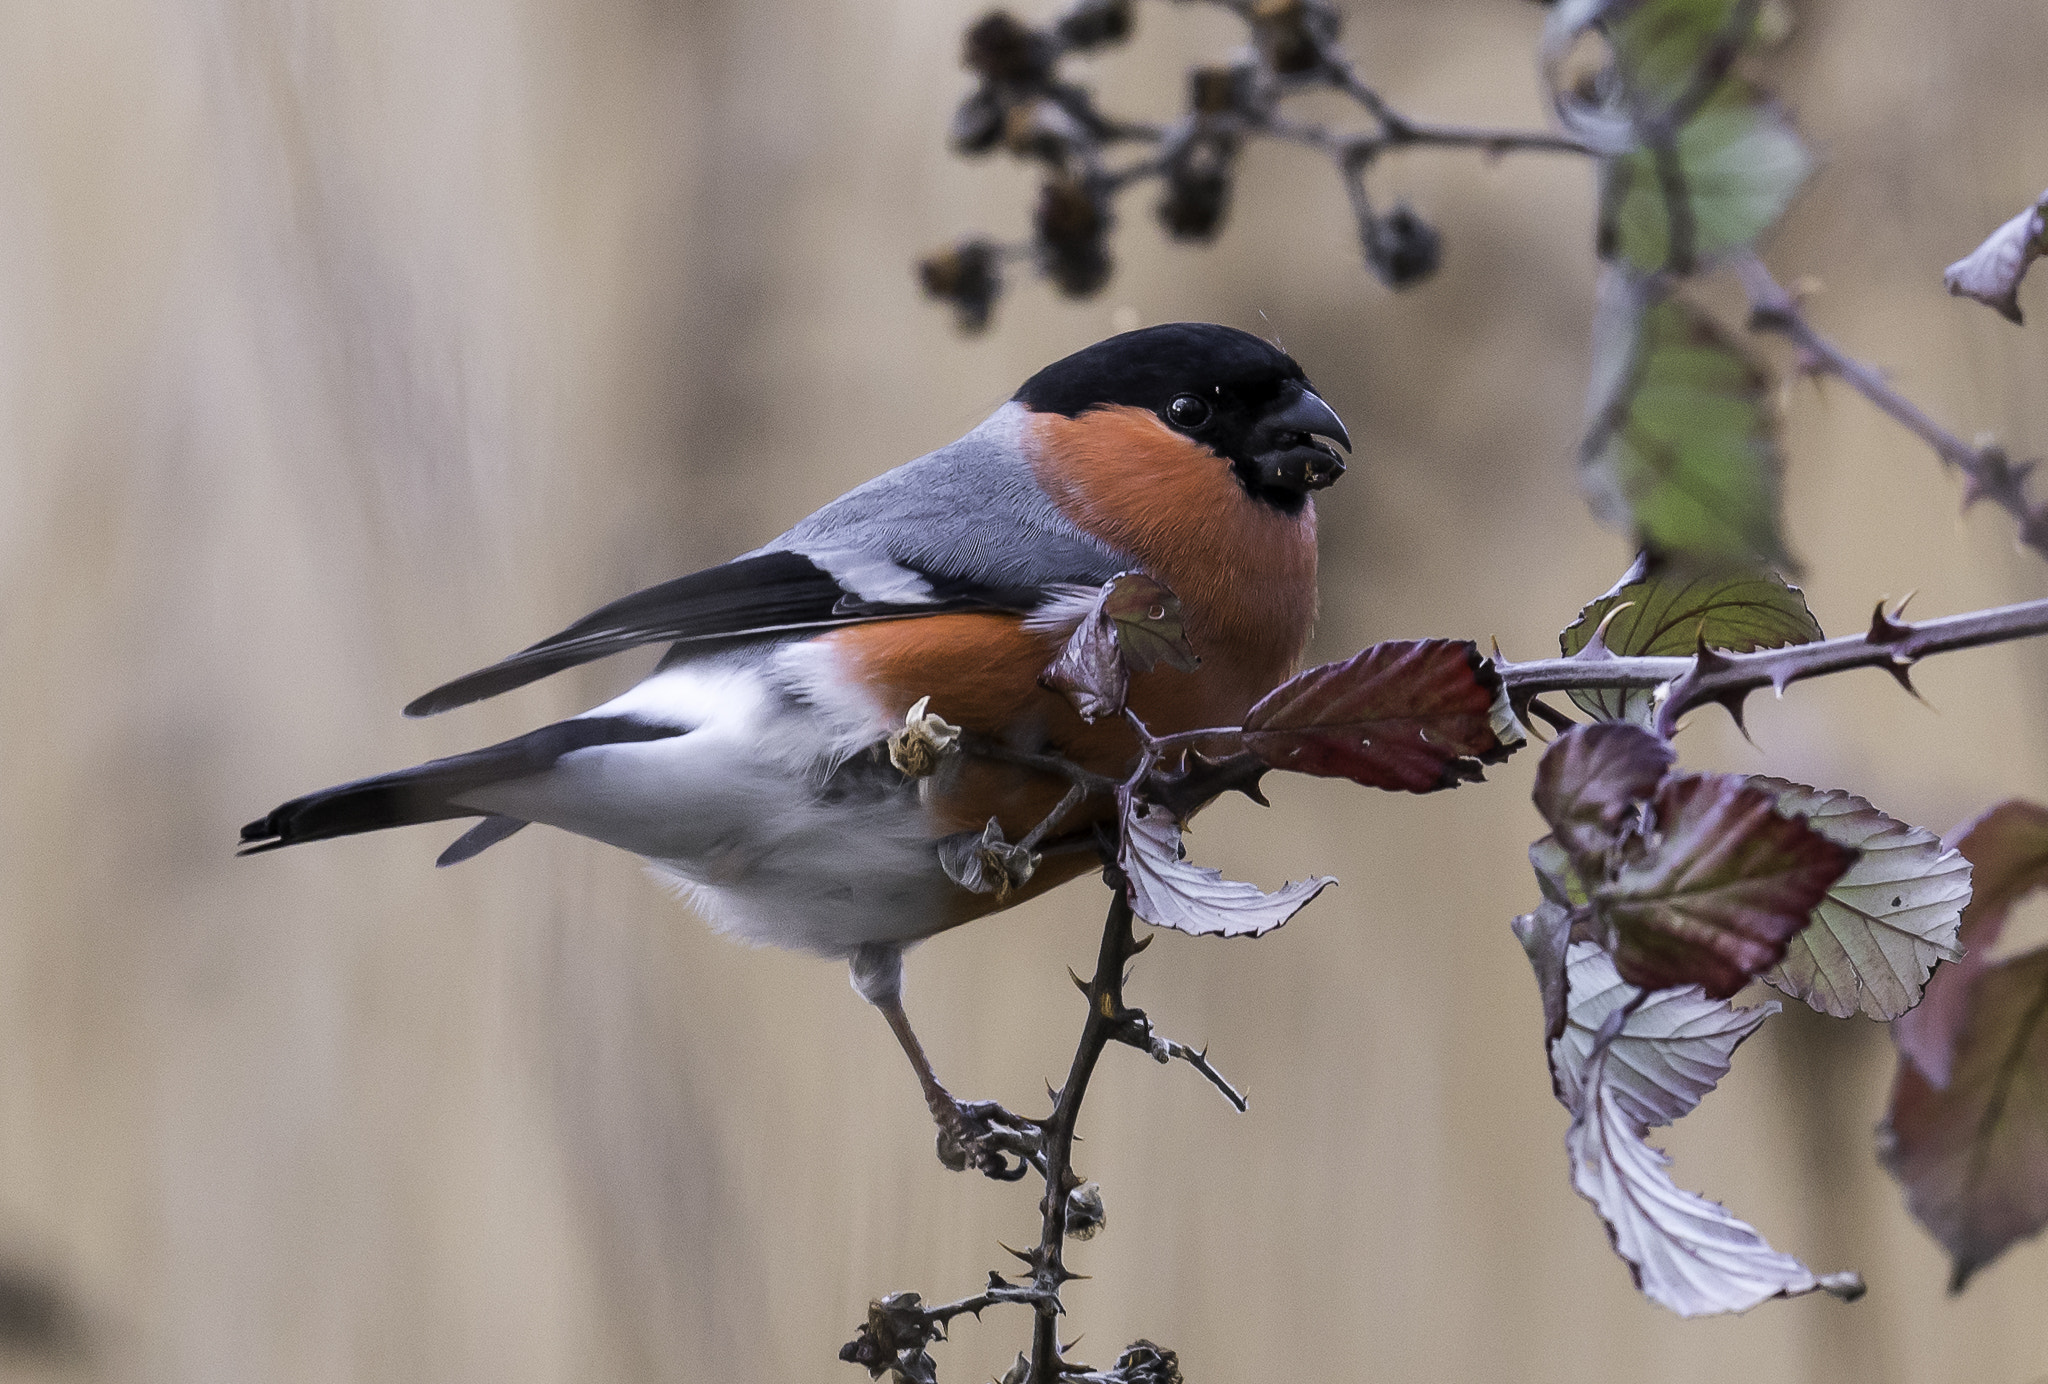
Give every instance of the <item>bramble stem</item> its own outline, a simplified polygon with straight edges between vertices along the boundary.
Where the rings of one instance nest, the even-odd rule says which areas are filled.
[[[1953,467],[1966,478],[1965,507],[1979,499],[1989,500],[2012,515],[2019,523],[2018,541],[2048,558],[2048,504],[2030,501],[2026,484],[2034,463],[2013,463],[2003,448],[1994,443],[1972,446],[1897,391],[1877,369],[1855,358],[1812,326],[1803,314],[1797,299],[1777,282],[1759,259],[1749,254],[1734,263],[1749,299],[1751,329],[1785,336],[1805,353],[1815,373],[1834,375],[1929,446],[1945,465]]]

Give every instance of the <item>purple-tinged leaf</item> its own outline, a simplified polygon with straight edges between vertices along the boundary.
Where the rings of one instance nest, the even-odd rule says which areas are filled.
[[[1316,875],[1268,894],[1252,884],[1224,879],[1218,871],[1193,864],[1182,857],[1181,830],[1171,812],[1159,805],[1125,800],[1123,815],[1123,841],[1118,862],[1127,880],[1132,909],[1148,923],[1195,935],[1260,936],[1279,927],[1336,880]]]
[[[1765,568],[1696,573],[1669,570],[1652,575],[1647,557],[1641,555],[1611,591],[1585,606],[1559,638],[1561,652],[1568,657],[1586,650],[1598,631],[1605,648],[1614,655],[1688,656],[1701,646],[1738,653],[1820,640],[1823,631],[1807,607],[1801,590]],[[1647,728],[1655,721],[1654,693],[1650,690],[1592,689],[1571,691],[1571,699],[1588,714],[1602,720],[1626,720]]]
[[[1605,953],[1592,944],[1576,943],[1568,955],[1568,1024],[1550,1049],[1555,1086],[1574,1119],[1566,1138],[1574,1188],[1601,1212],[1616,1252],[1629,1264],[1637,1286],[1647,1297],[1684,1317],[1743,1311],[1763,1301],[1821,1290],[1849,1298],[1860,1294],[1863,1284],[1852,1274],[1816,1276],[1799,1261],[1775,1250],[1752,1228],[1715,1203],[1677,1188],[1668,1174],[1669,1158],[1646,1142],[1647,1130],[1683,1117],[1726,1074],[1733,1052],[1778,1006],[1738,1009],[1691,986],[1645,994],[1624,982]]]
[[[1594,905],[1623,978],[1650,989],[1697,983],[1713,998],[1729,997],[1751,978],[1781,960],[1788,942],[1855,858],[1855,852],[1826,839],[1802,822],[1777,814],[1772,796],[1733,775],[1667,776],[1652,802],[1654,827],[1643,848],[1621,863],[1609,880],[1594,887]]]
[[[1972,1275],[2014,1243],[2048,1226],[2048,947],[1984,969],[1970,988],[1968,1014],[1954,1047],[1947,1087],[1937,1088],[1909,1061],[1898,1065],[1890,1111],[1880,1134],[1880,1157],[1905,1190],[1909,1210],[1952,1255],[1951,1292],[1961,1291]]]
[[[1968,951],[1962,960],[1938,968],[1927,984],[1921,1005],[1892,1023],[1892,1034],[1900,1051],[1936,1088],[1948,1085],[1955,1045],[1971,1009],[1971,987],[1986,969],[2014,904],[2024,895],[2048,885],[2048,808],[2021,800],[2009,800],[1995,806],[1950,835],[1953,846],[1972,865],[1974,894],[1962,915],[1957,941]]]
[[[1125,572],[1104,584],[1058,655],[1041,676],[1042,684],[1067,696],[1084,719],[1091,722],[1122,713],[1128,694],[1130,672],[1147,672],[1162,661],[1183,671],[1192,671],[1200,663],[1186,638],[1179,600],[1167,587],[1143,573]]]
[[[1544,1017],[1546,1044],[1553,1042],[1563,1033],[1566,1019],[1566,957],[1573,916],[1569,908],[1546,899],[1537,909],[1513,919],[1511,928],[1528,957],[1537,981]]]
[[[1481,765],[1505,759],[1521,742],[1514,721],[1496,716],[1503,697],[1499,674],[1470,641],[1382,641],[1345,660],[1305,670],[1264,697],[1246,716],[1242,743],[1272,767],[1319,776],[1341,777],[1382,789],[1424,793],[1483,778]]]
[[[1749,782],[1774,796],[1778,812],[1799,818],[1828,839],[1858,852],[1855,862],[1828,890],[1808,925],[1790,941],[1784,959],[1758,978],[1819,1011],[1841,1019],[1859,1011],[1879,1020],[1895,1019],[1919,1003],[1923,987],[1937,961],[1958,959],[1957,927],[1971,893],[1971,865],[1959,852],[1945,847],[1933,833],[1894,820],[1860,797],[1838,790],[1819,790],[1759,775]]]
[[[1652,796],[1676,759],[1668,742],[1634,726],[1611,722],[1577,726],[1564,733],[1547,749],[1539,765],[1532,796],[1536,806],[1566,851],[1578,862],[1601,861],[1617,839],[1630,814]]]
[[[1996,229],[1968,256],[1946,268],[1943,279],[1951,295],[1967,296],[1992,307],[2016,325],[2024,321],[2016,293],[2032,261],[2048,251],[2048,192],[2044,196]]]

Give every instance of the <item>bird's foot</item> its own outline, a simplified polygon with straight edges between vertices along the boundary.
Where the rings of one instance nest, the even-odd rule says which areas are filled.
[[[1016,1114],[992,1101],[961,1101],[942,1090],[928,1100],[938,1129],[936,1143],[939,1160],[953,1172],[971,1169],[995,1180],[1018,1181],[1032,1168],[1043,1166],[1043,1126],[1037,1121]]]

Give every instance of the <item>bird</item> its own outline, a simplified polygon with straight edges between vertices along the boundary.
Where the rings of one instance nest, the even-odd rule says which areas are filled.
[[[995,826],[1013,843],[1049,816],[1071,787],[1043,757],[1122,778],[1140,752],[1135,729],[1121,717],[1090,722],[1040,678],[1107,582],[1137,571],[1175,593],[1198,667],[1163,664],[1131,676],[1128,707],[1156,735],[1232,724],[1299,666],[1317,615],[1316,493],[1343,475],[1351,437],[1291,355],[1256,334],[1190,321],[1114,334],[1039,370],[985,420],[956,441],[861,484],[749,554],[620,598],[520,652],[428,691],[404,708],[409,717],[443,713],[641,645],[669,646],[648,678],[594,709],[491,746],[297,796],[241,829],[241,855],[394,827],[478,818],[436,863],[464,862],[537,822],[638,854],[719,932],[847,961],[854,990],[881,1011],[909,1059],[940,1132],[992,1174],[1001,1161],[978,1146],[996,1105],[958,1100],[940,1082],[903,1009],[903,952],[917,942],[1043,893],[1099,864],[1097,830],[1114,808],[1098,803],[1042,842],[1043,863],[1017,888],[974,893],[946,869],[946,848]],[[883,749],[891,734],[926,714],[998,753],[953,756],[931,777],[906,775]]]

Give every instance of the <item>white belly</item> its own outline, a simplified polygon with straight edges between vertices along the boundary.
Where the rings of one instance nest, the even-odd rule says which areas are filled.
[[[575,832],[641,855],[717,928],[748,940],[843,957],[865,942],[912,941],[938,930],[952,883],[938,864],[932,832],[913,784],[865,753],[891,729],[882,714],[833,684],[814,647],[782,645],[698,660],[661,671],[589,716],[629,715],[690,728],[676,737],[589,747],[567,753],[547,772],[480,788],[463,796],[463,804]]]

